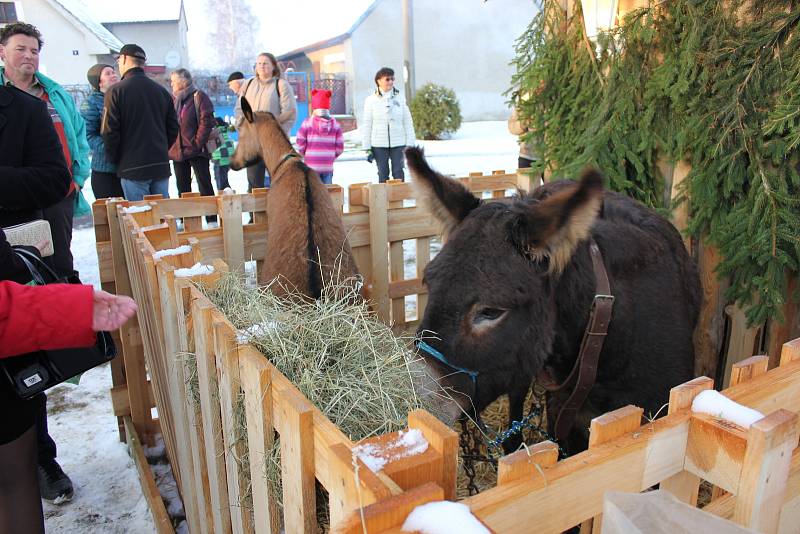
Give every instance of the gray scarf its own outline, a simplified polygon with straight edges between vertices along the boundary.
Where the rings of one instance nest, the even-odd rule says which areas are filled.
[[[184,101],[192,95],[196,90],[195,86],[192,83],[185,88],[177,92],[174,96],[174,104],[177,115],[180,117],[180,112]]]

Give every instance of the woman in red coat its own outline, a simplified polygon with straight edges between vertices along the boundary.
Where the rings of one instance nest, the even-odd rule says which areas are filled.
[[[44,286],[25,286],[9,281],[0,281],[0,358],[14,357],[34,351],[89,346],[95,343],[95,331],[115,331],[136,312],[136,305],[130,297],[112,295],[103,291],[98,291],[87,285],[55,284]],[[0,402],[0,410],[13,412],[5,421],[6,425],[0,429],[0,533],[13,532],[44,532],[42,509],[37,477],[35,413],[27,407],[32,403],[4,397]]]

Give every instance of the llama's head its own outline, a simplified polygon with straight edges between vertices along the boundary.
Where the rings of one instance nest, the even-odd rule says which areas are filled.
[[[241,99],[241,107],[243,115],[243,119],[238,127],[239,139],[236,149],[230,160],[230,169],[237,170],[262,162],[269,161],[270,151],[274,148],[276,152],[285,151],[286,146],[291,147],[291,143],[273,114],[268,112],[255,112],[244,95]]]

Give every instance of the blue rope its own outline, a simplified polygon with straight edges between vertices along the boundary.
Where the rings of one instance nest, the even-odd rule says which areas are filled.
[[[431,356],[446,366],[458,372],[467,374],[471,379],[474,384],[476,384],[478,373],[477,371],[472,371],[462,367],[457,366],[448,361],[443,354],[425,342],[420,340],[418,340],[416,344],[419,349],[421,349]]]

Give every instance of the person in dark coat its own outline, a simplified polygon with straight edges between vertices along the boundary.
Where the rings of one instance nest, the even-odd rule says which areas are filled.
[[[62,147],[45,102],[13,87],[0,86],[0,227],[19,224],[42,218],[43,209],[63,201],[71,186],[72,179],[62,151]],[[45,401],[44,394],[24,402],[16,396],[5,377],[0,377],[0,493],[0,532],[44,532],[44,527],[37,469],[38,456],[36,415],[41,412]],[[0,229],[0,280],[28,281],[26,270],[13,253],[5,238],[5,234]]]
[[[86,136],[92,152],[91,167],[91,180],[92,190],[96,199],[115,197],[124,197],[120,179],[116,173],[116,165],[107,157],[101,131],[101,126],[104,104],[104,96],[110,87],[118,83],[119,79],[113,66],[106,64],[96,64],[87,71],[87,78],[93,91],[82,103],[80,110],[86,124]]]
[[[214,107],[209,97],[194,86],[190,72],[185,69],[177,69],[171,75],[174,104],[179,124],[179,133],[169,152],[172,161],[179,194],[191,191],[192,169],[195,175],[201,196],[214,196],[209,166],[211,155],[205,147],[209,137],[216,124],[214,117]]]
[[[146,54],[142,48],[134,44],[125,44],[119,52],[118,64],[123,80],[106,91],[104,113],[101,128],[107,156],[116,165],[126,200],[142,200],[144,195],[160,194],[168,199],[170,169],[168,151],[178,135],[178,123],[171,96],[168,91],[147,76],[143,68],[146,63]]]

